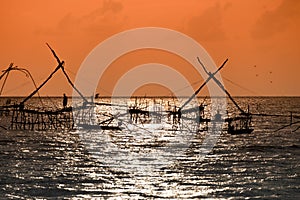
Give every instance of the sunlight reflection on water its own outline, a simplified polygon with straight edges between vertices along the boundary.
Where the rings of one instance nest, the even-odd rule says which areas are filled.
[[[173,148],[169,151],[166,150],[166,144],[177,145],[182,139],[186,132],[156,131],[146,134],[142,132],[107,131],[89,131],[80,130],[68,132],[0,131],[0,158],[1,162],[0,171],[0,197],[5,199],[48,198],[105,198],[138,199],[161,198],[185,199],[211,198],[215,199],[234,198],[295,198],[299,197],[300,141],[299,131],[291,132],[289,128],[277,132],[273,132],[276,128],[286,124],[287,119],[268,118],[268,122],[258,118],[253,120],[256,125],[255,133],[247,135],[230,135],[222,133],[217,143],[209,154],[202,160],[198,160],[205,132],[193,134],[188,147],[184,146],[184,152],[177,147],[178,153],[174,153]],[[256,112],[258,103],[267,109],[274,107],[272,113],[280,112],[285,113],[300,103],[300,98],[291,99],[293,104],[289,105],[276,104],[283,99],[270,98],[256,98],[237,98],[241,103],[250,101],[252,109]],[[82,133],[88,141],[82,142]],[[107,144],[107,140],[111,140],[113,143]],[[94,148],[95,152],[91,153]]]

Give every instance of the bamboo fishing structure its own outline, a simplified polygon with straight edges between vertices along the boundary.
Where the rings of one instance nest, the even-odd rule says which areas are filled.
[[[37,130],[41,131],[50,130],[69,130],[74,128],[75,123],[73,114],[76,113],[77,118],[77,122],[80,120],[84,120],[83,123],[87,123],[87,119],[92,120],[91,116],[89,115],[93,106],[88,104],[88,101],[74,85],[68,75],[64,69],[64,61],[60,61],[60,60],[52,48],[51,48],[47,42],[47,45],[56,59],[58,63],[57,67],[54,70],[37,88],[33,78],[28,70],[22,68],[14,67],[11,63],[8,68],[0,75],[0,79],[5,76],[4,82],[1,88],[1,92],[2,92],[8,76],[11,71],[16,70],[20,71],[24,73],[31,78],[35,86],[35,90],[31,93],[18,104],[1,106],[0,110],[1,116],[1,125],[0,125],[3,129],[18,130]],[[84,106],[79,107],[74,109],[71,107],[67,107],[54,109],[52,108],[48,109],[42,108],[30,108],[26,106],[26,102],[32,98],[36,94],[38,94],[40,100],[39,90],[61,69],[68,82],[75,91],[80,95],[84,102]],[[3,116],[7,119],[8,117],[10,120],[3,120]]]
[[[18,109],[13,109],[12,112],[12,117],[11,124],[9,128],[9,129],[14,130],[40,130],[38,131],[47,130],[69,130],[74,128],[74,123],[72,113],[73,112],[69,110],[71,109],[67,109],[52,111],[42,111],[27,109],[20,110]]]
[[[139,103],[136,97],[134,105],[128,106],[109,103],[89,101],[78,89],[73,83],[67,73],[64,67],[64,61],[61,60],[47,42],[46,44],[57,62],[57,65],[50,75],[38,86],[36,84],[30,72],[26,69],[15,66],[11,63],[6,70],[3,70],[0,79],[4,78],[0,91],[1,96],[5,84],[11,71],[19,71],[23,73],[32,80],[35,88],[31,93],[17,104],[11,104],[8,100],[5,105],[0,106],[0,128],[4,129],[17,130],[45,131],[52,130],[70,130],[79,128],[90,129],[95,129],[121,131],[121,125],[131,124],[135,126],[139,124],[157,124],[165,122],[172,125],[172,129],[176,129],[183,124],[184,120],[192,120],[198,122],[198,131],[206,131],[209,123],[213,123],[219,121],[227,124],[227,132],[233,134],[250,133],[254,130],[251,126],[252,116],[275,116],[271,114],[255,113],[251,113],[249,107],[246,111],[242,109],[222,84],[215,76],[224,67],[228,60],[227,58],[215,72],[209,72],[201,61],[199,57],[197,57],[199,63],[208,77],[198,88],[182,105],[170,104],[170,102],[157,102],[154,98],[151,109],[148,101],[145,103]],[[27,105],[28,101],[37,94],[43,107],[43,103],[40,97],[39,92],[52,78],[58,71],[62,72],[68,83],[79,95],[82,104],[75,107],[70,106],[46,108],[47,107],[37,108],[32,108]],[[185,108],[195,98],[204,87],[212,79],[216,84],[229,98],[240,113],[233,117],[225,117],[223,120],[218,112],[215,116],[207,116],[205,113],[205,106],[203,103],[194,107]],[[124,113],[119,113],[114,115],[108,112],[96,112],[97,108],[100,107],[123,107]],[[293,119],[300,119],[300,117],[290,114],[290,124],[275,131],[277,131],[295,124],[300,124],[300,121],[293,121]],[[122,118],[128,114],[128,122]],[[196,113],[197,117],[190,116],[192,113]],[[300,125],[296,130],[300,129]]]

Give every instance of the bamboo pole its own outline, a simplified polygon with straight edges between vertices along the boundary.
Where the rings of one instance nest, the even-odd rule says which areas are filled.
[[[67,79],[67,80],[72,87],[82,98],[85,102],[89,102],[88,101],[82,94],[75,86],[72,82],[68,75],[65,71],[63,66],[64,62],[65,61],[60,61],[60,60],[56,53],[50,46],[47,42],[46,44],[51,51],[53,55],[56,59],[60,66],[61,63],[61,68],[64,74]]]
[[[1,96],[3,89],[9,75],[9,71],[10,72],[9,70],[6,74],[4,81],[1,88],[0,95]]]
[[[52,77],[62,66],[62,65],[64,62],[63,60],[62,63],[59,64],[55,69],[42,84],[37,88],[28,96],[19,104],[21,105],[23,104],[24,106],[24,103],[37,93]]]
[[[11,63],[7,69],[2,71],[3,72],[0,76],[0,81],[2,79],[4,75],[10,71],[13,66],[13,63]]]
[[[223,68],[228,60],[227,58],[222,65],[213,73],[210,73],[208,74],[209,76],[205,82],[201,85],[189,99],[179,108],[178,112],[179,112],[194,98],[201,90],[215,75],[218,72]],[[205,72],[207,73],[206,69],[204,67]],[[197,56],[198,60],[200,59]]]
[[[203,68],[207,75],[209,75],[217,84],[227,95],[234,104],[241,112],[242,114],[246,114],[246,113],[237,103],[232,97],[230,94],[224,87],[220,82],[219,80],[215,78],[214,74],[211,73],[207,71],[204,65],[198,57],[198,61]],[[228,60],[227,58],[226,62]]]

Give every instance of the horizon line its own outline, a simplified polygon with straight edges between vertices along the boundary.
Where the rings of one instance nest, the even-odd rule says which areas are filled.
[[[97,98],[188,98],[192,96],[175,96],[161,95],[153,96],[141,95],[138,95],[134,96],[100,96]],[[232,97],[300,97],[300,95],[232,95]],[[34,96],[31,98],[63,98],[63,96],[56,96],[58,95],[48,96],[41,95],[39,96]],[[228,96],[215,96],[203,95],[205,96],[200,95],[195,97],[200,98],[219,97],[224,97],[228,98]],[[28,96],[0,96],[0,98],[25,98]],[[74,96],[70,95],[69,97],[67,94],[67,97],[82,98],[81,96]],[[83,96],[86,98],[91,98],[91,96]],[[96,98],[95,98],[93,99],[98,99]]]

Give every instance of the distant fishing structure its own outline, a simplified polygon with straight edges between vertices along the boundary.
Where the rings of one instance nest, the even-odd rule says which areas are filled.
[[[35,90],[18,103],[13,104],[8,100],[5,105],[0,105],[0,126],[2,129],[15,130],[32,130],[39,131],[56,130],[91,129],[96,129],[116,131],[122,131],[122,128],[127,127],[131,125],[145,129],[146,126],[138,126],[140,125],[167,123],[170,125],[169,130],[175,130],[183,123],[183,119],[196,121],[198,125],[198,132],[207,130],[210,123],[218,121],[225,124],[225,130],[230,134],[248,134],[253,132],[252,119],[253,116],[275,116],[271,114],[259,114],[251,113],[248,105],[247,111],[242,109],[222,84],[215,76],[225,65],[228,59],[214,72],[209,72],[201,61],[199,57],[197,57],[199,63],[202,67],[208,77],[191,96],[183,104],[179,106],[174,103],[153,100],[151,107],[149,102],[142,99],[135,98],[133,104],[129,106],[125,105],[117,105],[110,103],[101,103],[93,101],[94,96],[90,101],[78,90],[69,77],[64,67],[64,61],[61,61],[53,49],[46,43],[52,53],[58,64],[52,73],[38,86],[36,84],[29,71],[26,69],[15,66],[11,63],[7,69],[3,70],[0,79],[4,78],[0,93],[1,95],[7,79],[9,75],[12,71],[18,71],[23,73],[28,77],[30,77],[35,87]],[[67,105],[67,98],[64,94],[63,107],[58,106],[47,108],[44,106],[41,108],[31,108],[26,104],[33,96],[37,94],[43,106],[39,91],[58,71],[62,72],[69,84],[79,95],[82,103],[76,107]],[[221,113],[216,113],[214,117],[205,115],[205,106],[203,103],[195,107],[185,108],[199,93],[210,80],[213,80],[232,102],[239,112],[231,117],[228,116],[223,119]],[[124,108],[124,113],[113,114],[108,112],[101,112],[96,110],[100,106],[111,107],[116,106]],[[290,119],[290,124],[275,131],[277,131],[295,124],[300,124],[300,121],[293,121],[300,118],[297,116],[293,116],[291,112]],[[198,113],[198,118],[187,117],[192,113]],[[128,115],[129,121],[126,122],[121,118]],[[95,99],[99,98],[99,94],[95,94]],[[300,129],[300,125],[296,130]]]

